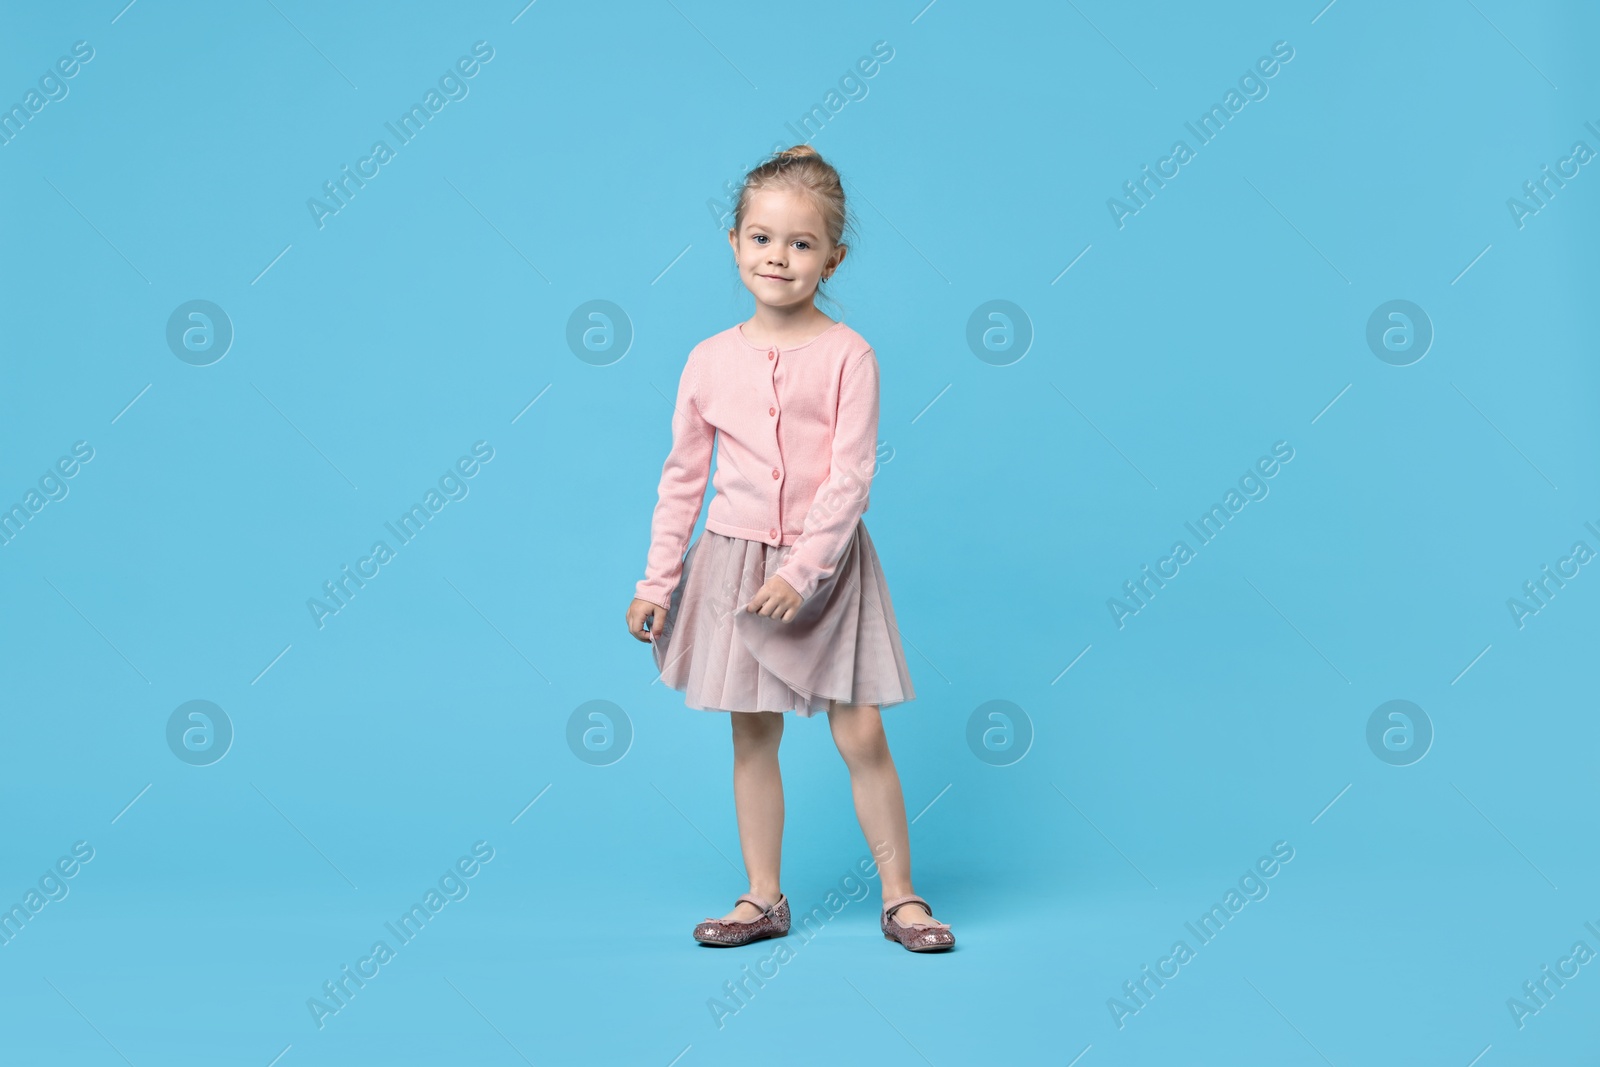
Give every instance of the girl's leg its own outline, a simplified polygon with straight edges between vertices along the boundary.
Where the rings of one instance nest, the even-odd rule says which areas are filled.
[[[832,736],[850,772],[852,791],[858,819],[870,849],[877,851],[885,841],[893,850],[889,857],[879,862],[883,900],[914,894],[911,881],[907,821],[901,786],[887,743],[878,706],[869,704],[854,705],[833,701],[828,715]],[[905,923],[932,921],[926,910],[915,904],[907,904],[896,915]]]
[[[780,894],[780,864],[784,811],[784,804],[778,752],[785,720],[782,712],[731,712],[734,749],[734,790],[742,854],[750,882],[749,893],[774,903]],[[726,920],[749,921],[761,915],[761,910],[743,901],[721,918]]]

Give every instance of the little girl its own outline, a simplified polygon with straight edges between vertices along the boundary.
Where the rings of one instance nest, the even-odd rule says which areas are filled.
[[[838,172],[808,146],[798,144],[747,173],[728,234],[741,280],[755,297],[754,316],[695,345],[681,375],[672,422],[672,447],[663,466],[645,573],[625,616],[630,634],[651,645],[663,681],[686,694],[687,707],[731,713],[735,796],[740,839],[751,887],[728,914],[697,924],[693,936],[704,945],[739,945],[788,933],[791,914],[779,880],[784,807],[778,752],[786,710],[808,718],[825,710],[836,745],[849,769],[858,820],[879,862],[884,897],[879,923],[885,937],[915,952],[949,949],[955,937],[912,890],[905,804],[879,708],[915,698],[880,560],[862,520],[875,461],[880,376],[874,351],[858,332],[820,312],[813,298],[845,257],[846,204]],[[685,550],[710,475],[714,435],[721,442],[704,532]]]

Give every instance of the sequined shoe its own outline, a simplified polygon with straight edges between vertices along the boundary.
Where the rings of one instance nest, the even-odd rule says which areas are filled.
[[[693,937],[702,944],[727,947],[741,945],[767,938],[786,936],[790,928],[790,911],[786,895],[780,894],[776,902],[769,903],[751,894],[747,894],[737,899],[736,903],[747,902],[763,910],[761,915],[749,921],[727,920],[708,917],[694,928]]]
[[[919,904],[931,918],[933,914],[931,907],[924,899],[913,895],[894,898],[885,902],[881,914],[881,928],[886,939],[897,941],[908,950],[916,952],[944,951],[953,947],[955,940],[948,924],[940,922],[902,924],[894,914],[904,905],[911,903]]]

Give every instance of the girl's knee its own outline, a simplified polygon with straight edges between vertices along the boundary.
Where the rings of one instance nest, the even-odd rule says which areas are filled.
[[[842,757],[851,768],[877,766],[889,761],[890,753],[880,717],[876,713],[876,708],[869,706],[858,706],[859,710],[829,716],[833,736]]]
[[[841,756],[852,771],[877,769],[893,765],[891,755],[885,738],[880,730],[875,736],[844,737],[836,736],[836,740]]]

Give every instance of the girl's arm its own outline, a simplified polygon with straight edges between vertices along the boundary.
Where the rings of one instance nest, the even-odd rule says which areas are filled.
[[[684,551],[699,514],[710,472],[714,427],[704,418],[698,404],[698,362],[692,350],[680,378],[672,425],[673,442],[662,469],[657,502],[653,514],[645,578],[636,584],[635,597],[665,607],[680,578]]]
[[[775,572],[804,599],[810,597],[820,582],[833,574],[862,513],[866,510],[871,479],[874,471],[879,405],[879,370],[874,351],[870,347],[844,367],[840,389],[837,418],[832,442],[829,478],[819,488],[804,521],[802,533],[794,543],[786,560]]]

